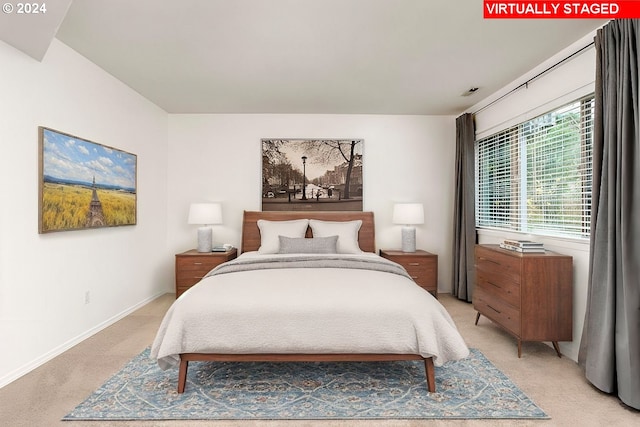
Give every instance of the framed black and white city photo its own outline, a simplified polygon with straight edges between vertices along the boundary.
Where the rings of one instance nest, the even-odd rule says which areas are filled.
[[[363,139],[262,139],[262,211],[316,210],[333,211],[363,211]]]

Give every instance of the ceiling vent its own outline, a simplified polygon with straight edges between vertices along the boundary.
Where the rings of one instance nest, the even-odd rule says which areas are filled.
[[[475,93],[480,88],[476,87],[472,87],[466,91],[465,92],[460,95],[462,96],[469,96]]]

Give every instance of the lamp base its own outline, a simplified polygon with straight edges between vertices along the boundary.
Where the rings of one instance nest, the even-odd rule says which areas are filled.
[[[416,231],[415,227],[402,227],[402,252],[416,252]]]
[[[198,238],[198,242],[197,251],[200,252],[211,252],[213,248],[212,227],[205,226],[203,227],[199,227],[197,234]]]

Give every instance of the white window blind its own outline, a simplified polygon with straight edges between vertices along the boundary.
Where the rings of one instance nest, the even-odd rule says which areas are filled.
[[[485,138],[476,141],[476,223],[478,227],[503,229],[537,234],[584,238],[588,237],[590,219],[592,162],[593,96],[589,96]]]

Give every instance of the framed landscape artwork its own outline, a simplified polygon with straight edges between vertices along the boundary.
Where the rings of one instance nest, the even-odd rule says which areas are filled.
[[[135,225],[137,218],[137,156],[127,152],[44,127],[39,127],[39,233],[78,230],[92,228]]]
[[[262,211],[289,211],[296,210],[319,211],[363,211],[363,139],[262,139]]]

